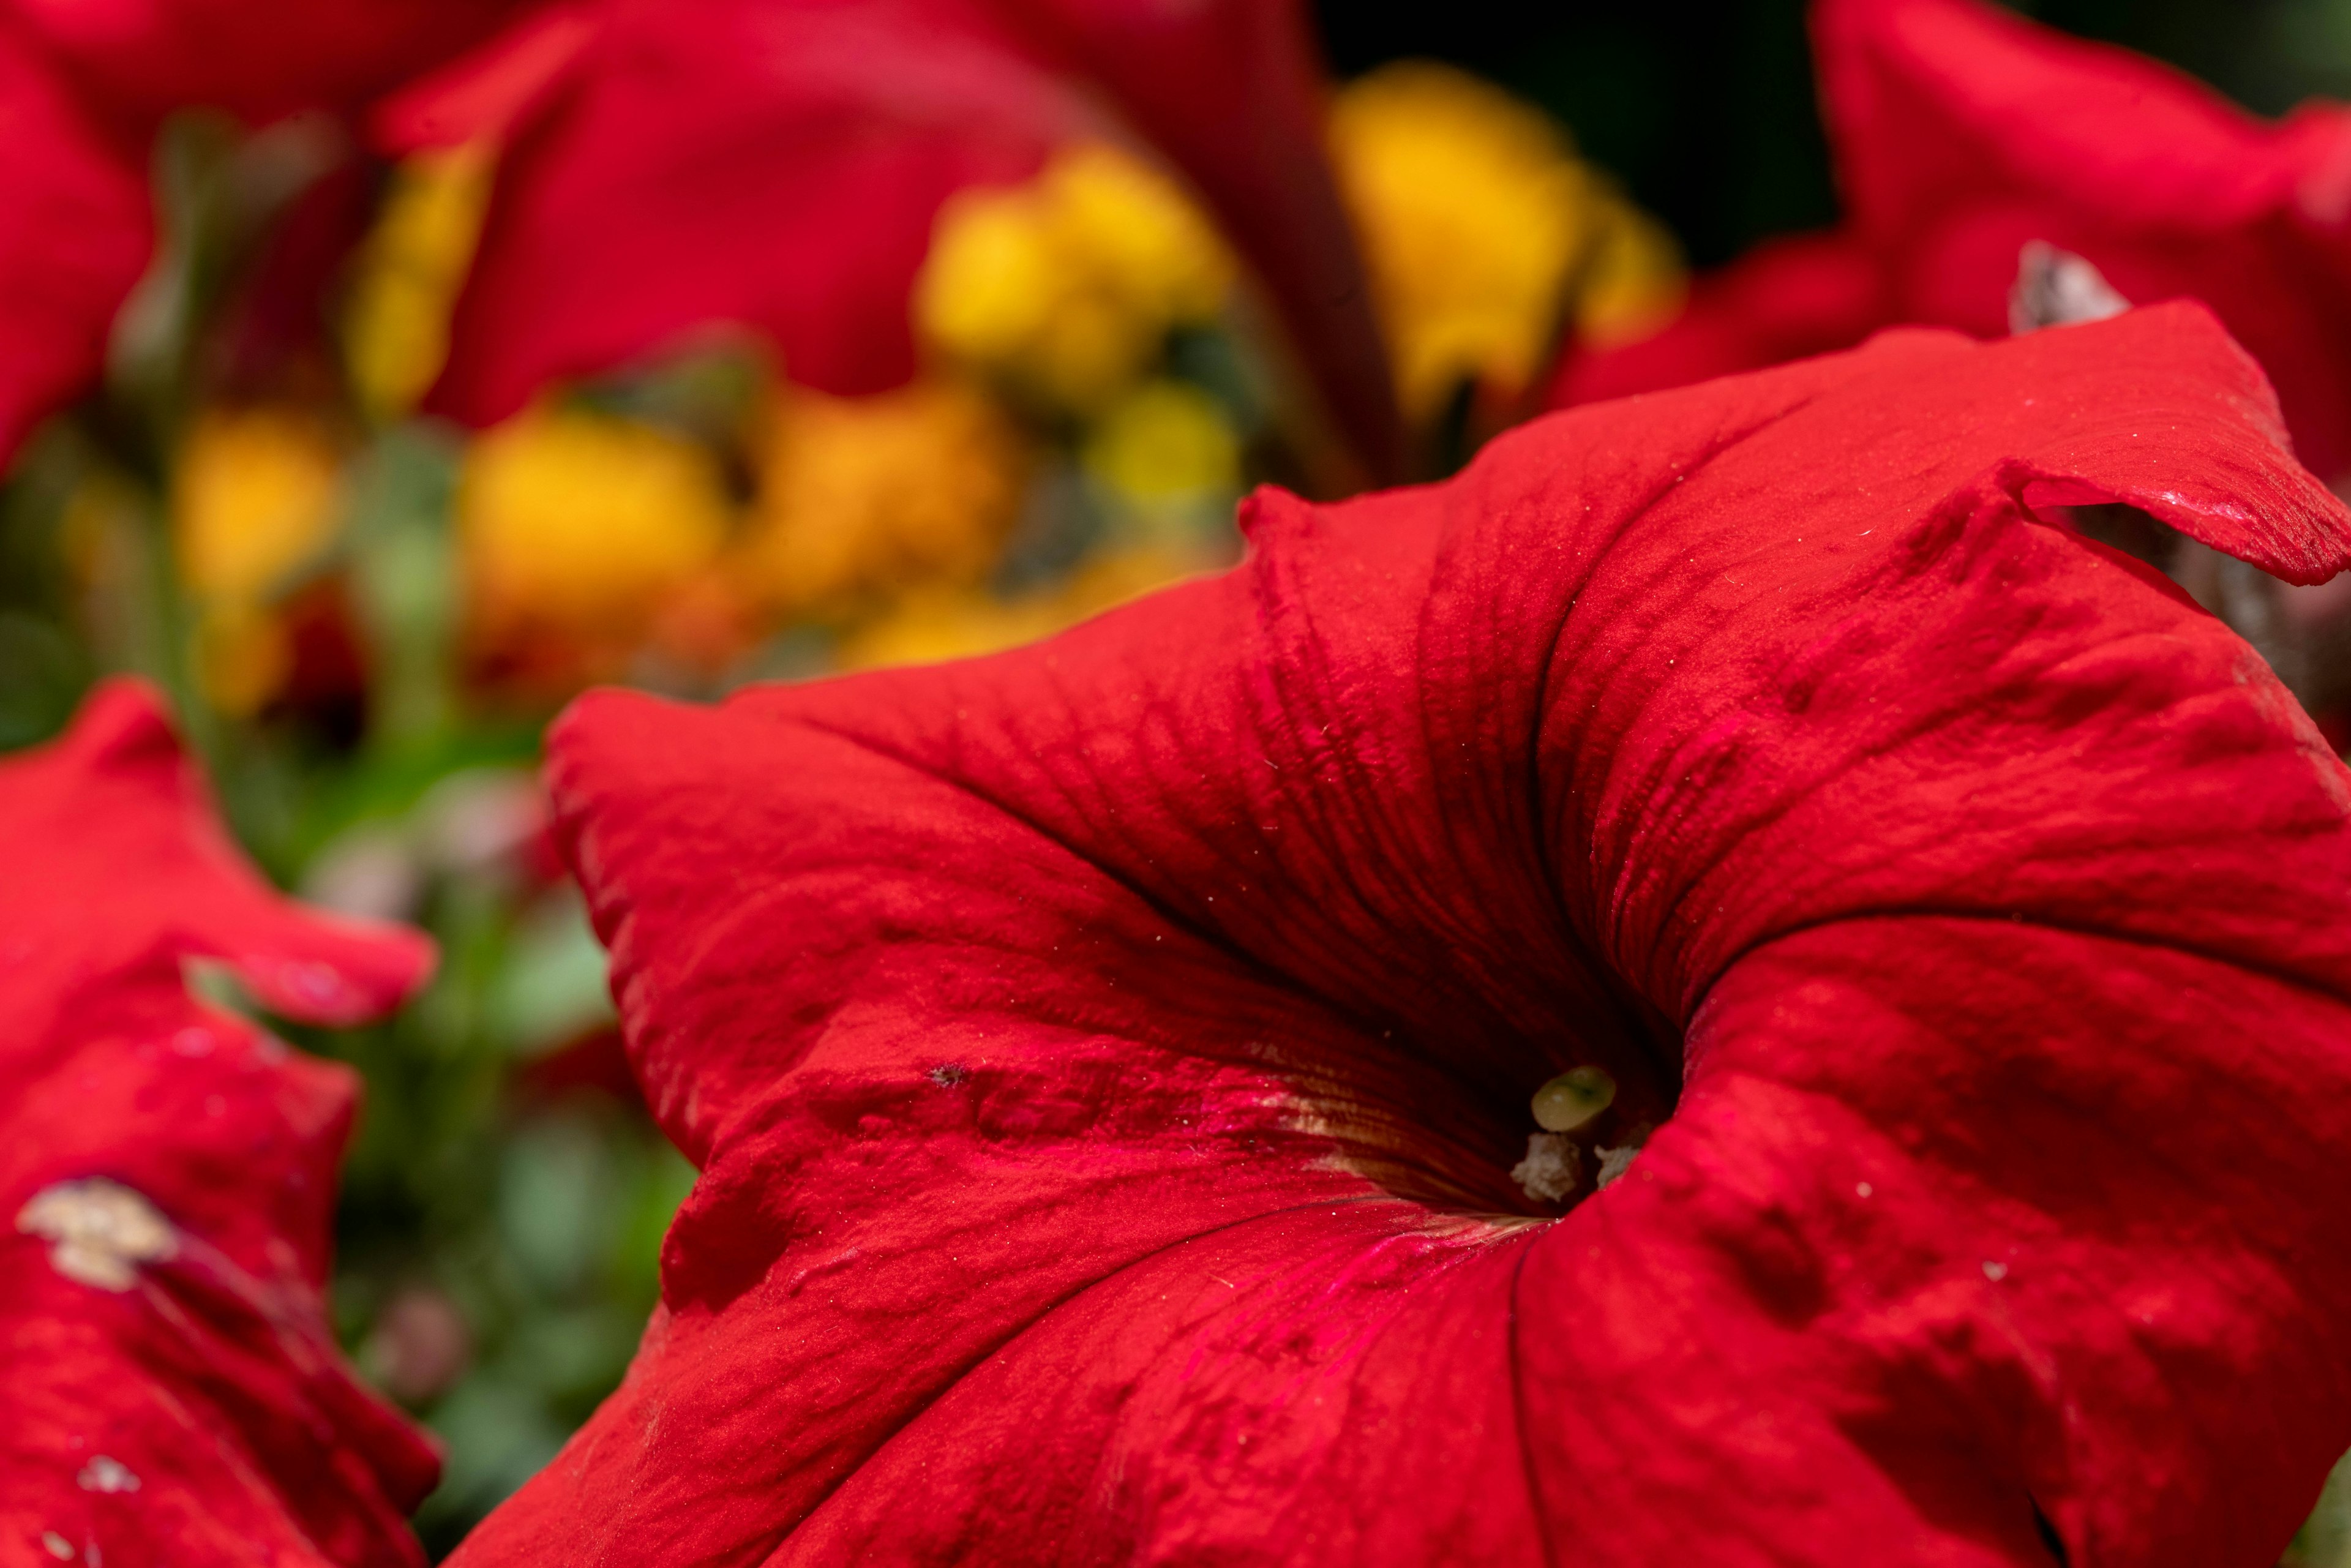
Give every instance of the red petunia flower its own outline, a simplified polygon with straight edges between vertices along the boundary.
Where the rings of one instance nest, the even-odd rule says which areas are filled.
[[[545,381],[622,364],[715,323],[752,326],[776,341],[795,381],[841,395],[878,392],[906,381],[916,363],[907,301],[941,204],[958,189],[1028,178],[1055,146],[1082,131],[1154,141],[1213,204],[1264,278],[1333,410],[1367,458],[1385,462],[1396,444],[1396,417],[1351,235],[1322,152],[1320,85],[1300,5],[1229,0],[1178,7],[1116,0],[612,0],[529,19],[496,45],[404,95],[382,121],[388,140],[402,150],[493,134],[511,136],[488,223],[453,331],[452,359],[432,401],[453,416],[481,424],[510,414]]]
[[[147,141],[159,120],[175,108],[218,108],[256,122],[303,109],[348,109],[490,30],[512,7],[500,0],[310,0],[293,7],[230,0],[9,0],[0,7],[0,340],[9,346],[0,374],[0,462],[5,462],[37,422],[99,380],[114,317],[148,265],[155,239],[146,174]]]
[[[257,123],[301,110],[356,105],[479,40],[516,10],[520,0],[310,0],[290,6],[240,0],[5,0],[5,14],[47,53],[91,101],[132,124],[152,122],[175,109],[193,105],[219,109]]]
[[[1320,508],[1272,491],[1249,505],[1249,561],[1002,657],[743,694],[714,711],[611,692],[584,697],[553,734],[551,778],[568,847],[611,950],[627,1040],[656,1115],[703,1172],[665,1246],[663,1301],[623,1388],[455,1560],[465,1564],[1129,1562],[2023,1563],[2268,1564],[2351,1436],[2351,1217],[2340,1175],[2351,1148],[2351,778],[2248,648],[2142,565],[2069,530],[2067,507],[2121,502],[2297,580],[2351,559],[2351,514],[2290,459],[2262,378],[2201,309],[2181,304],[1982,347],[1946,333],[1894,333],[1853,354],[1554,417],[1499,439],[1454,482]],[[1534,1144],[1530,1096],[1574,1069],[1583,1125]]]
[[[2322,476],[2351,475],[2351,110],[2313,103],[2276,124],[2255,120],[2181,73],[2115,47],[2072,39],[1977,0],[1819,0],[1812,17],[1823,107],[1849,219],[1842,235],[1809,243],[1868,259],[1844,285],[1842,308],[1824,304],[1824,277],[1809,292],[1776,290],[1755,278],[1765,258],[1733,265],[1712,288],[1700,287],[1676,345],[1644,344],[1626,361],[1567,365],[1559,393],[1567,402],[1770,362],[1792,338],[1796,351],[1817,351],[1842,313],[1848,342],[1889,321],[1933,322],[1988,337],[2007,333],[2021,250],[2037,240],[2087,259],[2123,298],[2142,303],[2190,295],[2209,304],[2275,382],[2298,452]]]
[[[385,1009],[423,978],[432,954],[421,936],[303,911],[268,890],[230,845],[149,694],[120,684],[100,691],[60,743],[0,763],[0,1210],[10,1218],[0,1242],[0,1559],[11,1563],[421,1564],[404,1518],[434,1483],[439,1461],[428,1443],[355,1383],[338,1355],[321,1312],[337,1164],[349,1127],[356,1083],[348,1070],[294,1054],[247,1022],[191,998],[182,972],[191,959],[219,962],[270,1009],[301,1019],[349,1023]]]
[[[0,366],[0,463],[5,463],[35,423],[98,379],[114,315],[147,265],[153,242],[152,212],[145,178],[129,147],[94,120],[58,80],[47,59],[14,32],[0,24],[0,196],[7,214],[0,226],[0,339],[9,349]]]

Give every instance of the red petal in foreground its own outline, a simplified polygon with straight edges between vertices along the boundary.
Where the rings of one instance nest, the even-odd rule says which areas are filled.
[[[35,423],[97,380],[115,312],[148,263],[152,223],[145,182],[128,149],[111,144],[88,120],[30,48],[0,26],[0,338],[8,347],[0,367],[0,463],[5,463]]]
[[[757,329],[775,340],[794,380],[835,394],[872,393],[904,382],[915,367],[907,299],[942,203],[959,188],[1026,179],[1056,144],[1081,133],[1145,136],[1197,184],[1265,278],[1334,413],[1360,451],[1375,465],[1394,458],[1397,419],[1356,256],[1321,148],[1321,93],[1303,19],[1290,0],[1168,8],[1118,0],[703,0],[685,5],[614,0],[532,19],[478,57],[402,96],[380,126],[396,148],[513,131],[494,207],[454,333],[453,359],[434,401],[448,413],[478,424],[508,415],[545,380],[606,370],[727,323]],[[1104,120],[1103,100],[1129,123]]]
[[[2118,501],[2294,579],[2324,578],[2351,557],[2351,515],[2289,458],[2261,375],[2202,310],[2180,305],[1981,348],[1946,333],[1892,333],[1860,352],[1551,418],[1498,440],[1456,481],[1322,508],[1261,493],[1247,564],[999,658],[744,694],[714,711],[614,693],[583,698],[554,734],[552,776],[569,850],[612,950],[627,1040],[657,1116],[704,1171],[665,1247],[663,1302],[623,1389],[459,1554],[465,1564],[1121,1561],[1793,1564],[2046,1563],[2045,1531],[2079,1563],[2270,1564],[2351,1435],[2351,1216],[2340,1174],[2351,1151],[2351,779],[2248,648],[2145,568],[2065,528],[2064,507]],[[1578,1066],[1615,1082],[1593,1133],[1615,1181],[1561,1213],[1514,1181],[1536,1088]]]
[[[2274,382],[2300,455],[2321,475],[2351,474],[2351,112],[2315,103],[2274,124],[2254,119],[2182,74],[2117,48],[2067,37],[1977,0],[1821,0],[1812,20],[1824,114],[1849,218],[1839,235],[1739,263],[1697,290],[1688,317],[1658,341],[1569,364],[1554,397],[1562,402],[1667,386],[1741,365],[1735,353],[1791,357],[1854,342],[1885,321],[1930,322],[1991,338],[2010,331],[2010,299],[2025,245],[2037,240],[2087,259],[2126,300],[2146,303],[2189,295],[2207,302]],[[1831,300],[1832,275],[1818,267],[1792,282],[1793,259],[1840,251],[1865,263]]]
[[[70,1562],[402,1565],[423,1561],[403,1520],[434,1481],[438,1459],[425,1440],[356,1384],[339,1357],[321,1312],[337,1166],[356,1088],[349,1071],[294,1054],[250,1024],[192,999],[182,971],[191,959],[221,963],[272,1010],[313,1021],[349,1022],[385,1009],[421,980],[432,956],[421,936],[303,911],[268,890],[213,821],[199,781],[145,690],[121,684],[100,690],[63,741],[0,764],[0,1211],[11,1219],[0,1240],[0,1534],[9,1563]]]

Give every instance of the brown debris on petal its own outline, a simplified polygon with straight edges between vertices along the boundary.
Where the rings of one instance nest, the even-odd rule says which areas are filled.
[[[170,1222],[142,1195],[120,1184],[100,1177],[56,1184],[37,1194],[17,1215],[16,1227],[21,1233],[41,1236],[51,1242],[50,1262],[61,1273],[81,1283],[113,1291],[127,1291],[135,1281],[138,1264],[171,1258],[177,1249],[177,1235]]]

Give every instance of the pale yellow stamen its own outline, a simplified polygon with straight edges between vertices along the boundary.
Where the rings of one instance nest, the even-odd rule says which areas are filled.
[[[1587,1065],[1575,1068],[1545,1082],[1532,1098],[1532,1112],[1537,1124],[1550,1133],[1571,1133],[1589,1124],[1613,1103],[1617,1089],[1613,1078],[1601,1068]]]
[[[40,1236],[51,1242],[50,1261],[59,1272],[79,1282],[112,1291],[127,1291],[135,1281],[138,1264],[171,1258],[177,1250],[177,1234],[170,1223],[144,1197],[129,1187],[103,1177],[57,1183],[37,1193],[20,1212],[16,1222],[20,1233]]]

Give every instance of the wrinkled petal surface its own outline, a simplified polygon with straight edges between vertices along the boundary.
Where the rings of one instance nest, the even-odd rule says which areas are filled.
[[[413,1565],[423,1560],[403,1517],[433,1485],[439,1461],[426,1440],[359,1386],[338,1355],[321,1310],[338,1162],[350,1122],[356,1082],[347,1070],[295,1054],[248,1022],[192,998],[183,971],[192,959],[223,964],[271,1010],[310,1021],[348,1022],[385,1009],[423,978],[432,955],[420,936],[304,911],[268,890],[227,841],[151,695],[127,683],[100,689],[62,741],[0,763],[0,1211],[11,1221],[0,1239],[0,1558],[23,1562]]]
[[[5,461],[37,421],[96,381],[115,313],[146,266],[152,241],[150,202],[135,156],[97,130],[31,48],[13,31],[0,26],[0,336],[9,347],[0,369],[0,462]]]
[[[744,694],[712,710],[612,692],[583,698],[554,733],[551,774],[569,849],[611,948],[628,1041],[655,1113],[703,1172],[666,1244],[662,1305],[623,1388],[459,1554],[463,1564],[974,1562],[2047,1563],[2046,1530],[2082,1564],[2269,1564],[2351,1435],[2351,1343],[2331,1307],[2350,1285],[2351,779],[2249,649],[2153,573],[2068,529],[2064,507],[2119,501],[2290,577],[2325,577],[2351,554],[2351,516],[2290,458],[2261,374],[2200,308],[2178,305],[1982,347],[1949,333],[1890,333],[1860,352],[1552,417],[1499,440],[1456,481],[1327,507],[1260,493],[1247,564],[998,658]],[[1664,1123],[1620,1181],[1541,1216],[1510,1182],[1536,1085],[1574,1064],[1607,1070],[1625,1121]]]

